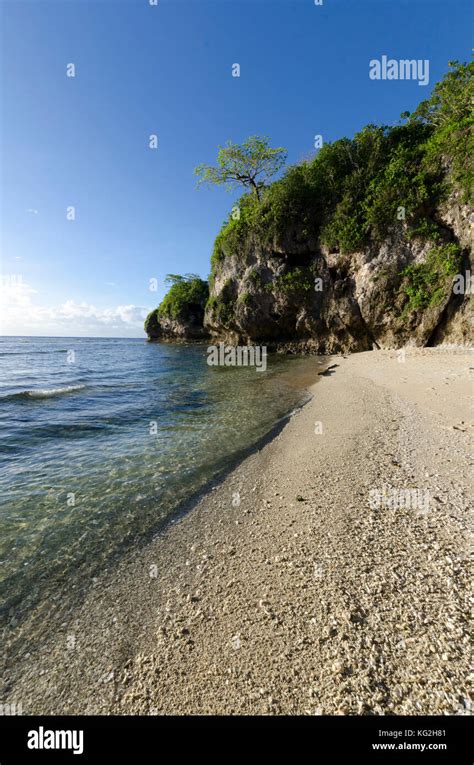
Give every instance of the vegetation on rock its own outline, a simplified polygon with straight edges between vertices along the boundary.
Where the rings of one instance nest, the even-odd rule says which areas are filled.
[[[462,268],[469,268],[471,243],[463,221],[471,204],[474,149],[472,103],[474,65],[451,62],[447,74],[412,114],[402,113],[400,124],[389,126],[368,125],[354,136],[323,145],[315,157],[286,168],[279,179],[267,185],[267,181],[282,168],[287,152],[282,148],[272,149],[267,140],[254,135],[241,146],[229,143],[219,151],[217,168],[201,164],[195,171],[203,182],[250,189],[238,201],[216,238],[212,254],[209,286],[196,276],[172,277],[172,287],[157,310],[148,316],[147,325],[182,320],[188,306],[207,302],[204,322],[210,333],[249,341],[310,342],[321,352],[398,346],[406,342],[427,343],[437,329],[447,302],[451,300],[453,276]],[[463,303],[464,316],[459,334],[463,342],[468,333],[469,322],[462,297],[444,315],[450,317]]]
[[[405,123],[391,127],[368,125],[352,139],[345,138],[324,145],[314,158],[287,168],[282,178],[264,189],[260,201],[253,195],[244,195],[239,202],[240,217],[230,217],[216,239],[213,257],[213,266],[230,254],[235,254],[252,233],[263,244],[269,246],[283,236],[288,228],[297,225],[303,237],[318,237],[322,243],[344,252],[352,252],[374,240],[382,240],[389,227],[404,219],[411,231],[427,237],[436,232],[436,225],[430,216],[436,205],[453,184],[460,188],[466,201],[472,191],[474,145],[472,133],[473,64],[450,62],[450,70],[443,80],[434,87],[431,97],[422,103],[411,116],[407,111],[401,116]],[[451,167],[452,173],[445,172],[447,164]]]
[[[172,285],[158,307],[148,315],[145,321],[145,330],[150,338],[157,339],[161,336],[184,336],[196,337],[204,334],[203,329],[204,312],[209,293],[208,283],[195,274],[178,275],[170,274],[166,277],[166,282]]]
[[[474,65],[451,62],[447,74],[412,114],[403,113],[399,124],[392,126],[369,125],[354,136],[323,145],[315,157],[286,168],[281,178],[253,193],[244,194],[216,237],[211,260],[210,295],[205,317],[213,333],[230,332],[251,340],[257,330],[256,319],[264,326],[263,335],[290,334],[291,322],[294,335],[317,336],[322,332],[321,311],[326,311],[326,332],[330,332],[327,321],[336,321],[338,338],[349,331],[341,311],[357,324],[360,318],[375,322],[375,333],[385,331],[390,321],[398,326],[407,319],[407,332],[422,321],[423,312],[443,303],[450,295],[452,279],[466,256],[440,212],[445,204],[471,205],[474,148],[472,102]],[[361,262],[372,263],[363,283],[354,291]],[[315,276],[322,275],[326,291],[317,298],[312,290]],[[409,337],[388,334],[393,342],[406,342]],[[363,308],[358,303],[361,288],[366,296]],[[365,343],[376,337],[369,326]],[[335,300],[340,302],[340,310],[327,307]],[[384,305],[384,315],[378,315],[379,307]],[[353,331],[360,334],[360,323]],[[257,318],[251,323],[252,310]]]
[[[187,274],[183,276],[179,275],[169,274],[166,278],[166,282],[172,285],[157,310],[158,318],[170,318],[175,319],[189,311],[190,307],[198,307],[207,300],[208,294],[208,283],[195,274]]]
[[[413,264],[405,268],[401,273],[404,278],[401,289],[408,297],[408,302],[404,310],[404,316],[413,311],[438,305],[446,295],[446,282],[451,285],[453,276],[458,273],[460,266],[460,247],[453,242],[445,245],[432,248],[427,254],[425,262]]]

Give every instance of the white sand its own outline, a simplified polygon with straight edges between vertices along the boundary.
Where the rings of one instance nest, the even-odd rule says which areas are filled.
[[[193,510],[154,541],[105,574],[57,636],[25,662],[20,673],[12,672],[8,697],[22,701],[25,713],[94,713],[421,714],[464,714],[469,710],[468,563],[469,446],[474,428],[468,400],[473,390],[474,357],[471,352],[437,349],[407,350],[404,362],[398,352],[372,352],[329,360],[339,366],[313,386],[314,397],[271,442],[240,464],[218,487],[208,493]],[[65,648],[68,634],[76,637],[74,651]],[[386,489],[384,505],[377,507],[377,493]]]

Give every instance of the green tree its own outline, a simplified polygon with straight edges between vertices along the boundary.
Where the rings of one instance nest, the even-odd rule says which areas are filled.
[[[241,185],[252,190],[255,194],[258,200],[266,181],[275,175],[282,167],[286,161],[287,151],[283,147],[275,148],[270,148],[268,138],[256,136],[251,136],[241,145],[228,141],[225,147],[219,147],[217,159],[218,167],[201,164],[194,171],[199,178],[198,185],[205,183],[225,186],[229,190]]]

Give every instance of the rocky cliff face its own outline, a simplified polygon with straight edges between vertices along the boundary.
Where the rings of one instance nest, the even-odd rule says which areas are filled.
[[[294,228],[269,247],[263,248],[257,239],[250,238],[238,253],[218,252],[204,323],[213,337],[232,343],[262,343],[276,350],[327,353],[361,351],[373,348],[398,348],[408,345],[422,346],[441,342],[471,344],[473,335],[472,296],[453,291],[456,274],[465,275],[471,269],[474,241],[474,210],[462,203],[454,192],[445,204],[432,213],[440,234],[436,242],[409,236],[406,226],[401,221],[392,227],[383,241],[371,244],[359,251],[344,254],[305,237],[302,231]]]
[[[452,196],[450,201],[439,210],[439,218],[453,235],[460,245],[462,255],[460,272],[463,278],[463,293],[455,288],[442,316],[431,337],[431,344],[451,343],[472,346],[474,342],[474,251],[474,209],[469,205],[459,203],[459,192]]]
[[[367,125],[352,138],[345,137],[323,145],[314,156],[287,167],[280,178],[262,186],[259,194],[244,193],[217,235],[211,260],[209,291],[196,275],[169,276],[175,283],[157,310],[157,327],[148,322],[153,332],[177,336],[199,332],[198,321],[187,326],[177,308],[191,301],[193,289],[206,300],[204,327],[214,339],[236,344],[264,344],[273,350],[331,353],[444,343],[473,344],[473,321],[471,279],[473,260],[473,224],[474,122],[472,114],[472,94],[474,90],[474,63],[449,62],[448,71],[412,114],[403,112],[400,123],[388,126]],[[244,171],[255,166],[255,159],[244,152],[238,160]],[[165,324],[164,317],[179,321]]]
[[[179,315],[175,318],[170,318],[166,317],[158,318],[156,310],[151,313],[146,324],[145,329],[148,335],[148,339],[152,341],[168,341],[201,340],[207,338],[209,333],[203,324],[204,320],[204,307],[196,307],[196,310],[191,309],[186,311],[185,315]]]

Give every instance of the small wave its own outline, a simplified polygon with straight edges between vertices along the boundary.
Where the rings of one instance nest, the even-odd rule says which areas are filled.
[[[69,349],[50,349],[48,350],[35,350],[13,351],[0,351],[0,356],[14,356],[37,355],[48,355],[54,353],[67,353]]]
[[[48,389],[37,389],[29,390],[7,395],[3,397],[3,400],[26,399],[42,399],[67,394],[84,389],[86,385],[71,385],[63,387]]]

